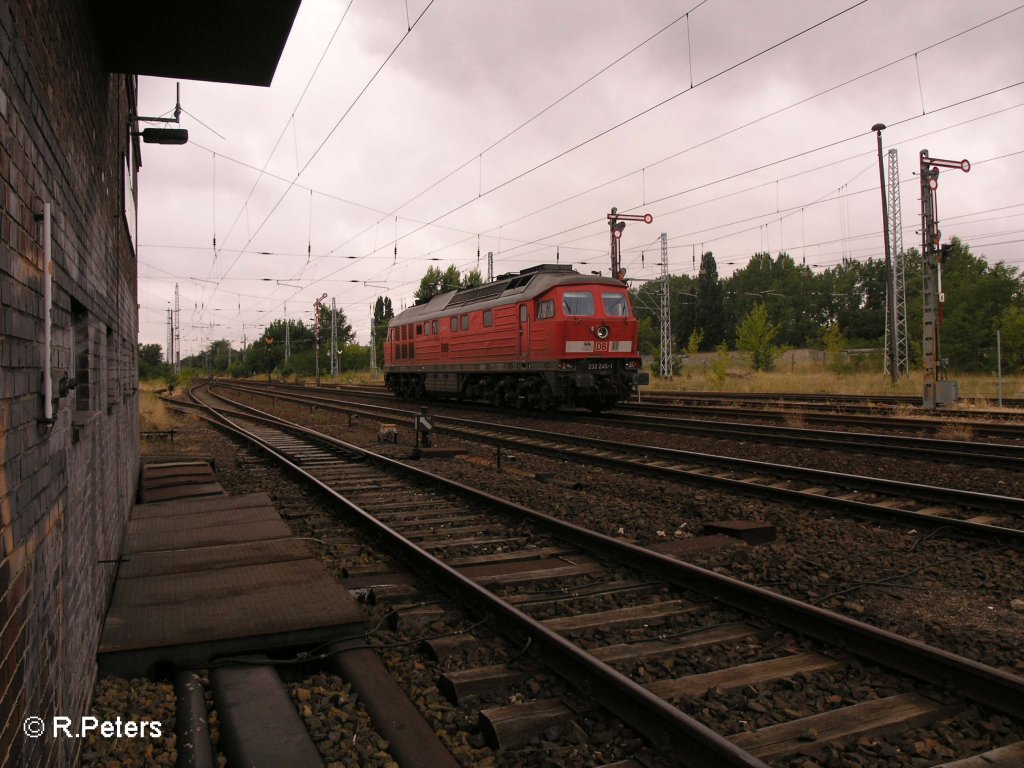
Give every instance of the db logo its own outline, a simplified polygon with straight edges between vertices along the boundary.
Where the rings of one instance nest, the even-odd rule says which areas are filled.
[[[595,341],[594,344],[594,352],[609,352],[609,341]]]

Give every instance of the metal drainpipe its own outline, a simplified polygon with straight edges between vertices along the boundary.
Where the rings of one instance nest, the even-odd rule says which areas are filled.
[[[43,387],[44,409],[44,422],[51,425],[54,421],[53,408],[53,388],[51,364],[52,330],[51,326],[52,296],[51,204],[47,202],[43,206],[43,273],[44,323]]]

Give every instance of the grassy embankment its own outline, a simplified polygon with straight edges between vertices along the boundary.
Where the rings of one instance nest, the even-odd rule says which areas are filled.
[[[175,421],[167,407],[160,399],[157,392],[166,388],[166,384],[162,380],[140,381],[140,397],[139,401],[140,413],[140,428],[142,432],[171,430],[175,425]]]
[[[792,370],[778,370],[766,373],[731,368],[727,377],[720,383],[702,367],[689,369],[685,366],[679,374],[667,380],[652,375],[650,388],[658,390],[682,389],[755,393],[810,393],[872,395],[921,395],[923,387],[923,379],[921,370],[913,370],[894,385],[880,372],[860,372],[838,373],[819,366],[797,366]],[[961,398],[983,398],[995,406],[998,396],[998,384],[995,374],[950,374],[949,378],[958,382],[959,391]],[[1024,398],[1024,376],[1003,376],[1002,390],[1003,398]]]

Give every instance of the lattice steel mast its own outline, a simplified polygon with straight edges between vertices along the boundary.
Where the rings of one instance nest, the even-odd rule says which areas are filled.
[[[175,285],[175,301],[173,319],[173,330],[174,334],[173,343],[173,369],[175,374],[180,374],[181,367],[180,358],[180,313],[179,290],[177,282]]]
[[[886,328],[885,373],[891,376],[890,361],[895,361],[895,373],[894,380],[909,373],[908,339],[905,276],[905,255],[902,237],[902,220],[897,149],[893,148],[888,151],[888,193],[887,197],[892,265],[890,279],[887,283],[887,307],[892,307],[891,314],[886,312]],[[894,323],[895,333],[890,333],[890,322]],[[895,343],[895,355],[890,348],[890,343]]]
[[[167,363],[173,367],[174,361],[174,316],[172,307],[168,307],[166,311],[167,313],[167,328],[166,353],[165,358]]]
[[[331,351],[330,355],[331,375],[338,375],[339,362],[337,358],[337,317],[336,298],[331,298]]]
[[[661,278],[660,323],[661,334],[660,349],[660,376],[668,379],[672,374],[672,340],[671,317],[670,282],[668,258],[668,238],[667,233],[661,233],[661,260],[662,274]]]

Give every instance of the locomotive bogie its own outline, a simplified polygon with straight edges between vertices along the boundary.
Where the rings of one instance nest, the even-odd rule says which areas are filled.
[[[385,383],[396,394],[407,397],[435,396],[489,402],[502,407],[544,409],[565,405],[601,410],[630,395],[638,382],[637,329],[624,283],[607,278],[582,276],[568,268],[545,265],[475,288],[439,295],[392,318],[385,343]]]

